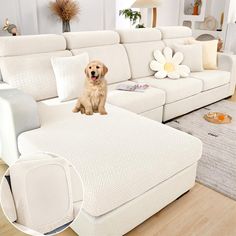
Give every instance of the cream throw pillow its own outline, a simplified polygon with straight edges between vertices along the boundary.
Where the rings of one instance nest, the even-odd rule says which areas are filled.
[[[52,57],[51,60],[56,80],[58,96],[61,102],[67,101],[76,98],[82,93],[84,85],[85,72],[85,68],[89,62],[89,57],[87,53],[83,53],[76,56],[66,57]]]
[[[204,41],[191,40],[190,43],[193,44],[198,44],[202,45],[203,49],[203,65],[204,69],[209,70],[213,70],[217,69],[217,50],[218,40]]]
[[[190,68],[191,72],[199,72],[203,71],[203,49],[202,45],[198,44],[191,44],[185,45],[179,44],[175,44],[174,47],[175,52],[179,52],[183,53],[184,57],[182,64],[187,66]]]

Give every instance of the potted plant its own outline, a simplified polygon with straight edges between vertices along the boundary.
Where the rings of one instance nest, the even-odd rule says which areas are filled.
[[[120,17],[122,15],[127,19],[129,19],[131,24],[134,25],[136,24],[138,20],[141,20],[141,13],[139,11],[135,11],[131,9],[122,9],[124,10],[120,10],[119,13]],[[136,28],[145,28],[144,25],[145,24],[138,24],[137,23]]]
[[[51,10],[54,15],[58,16],[58,17],[62,22],[62,28],[63,32],[70,32],[70,21],[76,17],[79,13],[80,9],[79,4],[76,0],[57,0],[53,2],[50,2],[50,6],[49,4]]]
[[[202,4],[202,0],[194,0],[193,11],[193,15],[199,15],[199,6],[200,8]]]

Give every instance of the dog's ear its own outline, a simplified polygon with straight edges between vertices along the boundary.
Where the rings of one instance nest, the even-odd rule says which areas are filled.
[[[88,68],[89,67],[86,67],[84,73],[85,71],[86,76],[89,77]]]
[[[103,67],[102,76],[105,76],[107,74],[108,70],[108,67],[107,69],[106,65],[103,64]]]

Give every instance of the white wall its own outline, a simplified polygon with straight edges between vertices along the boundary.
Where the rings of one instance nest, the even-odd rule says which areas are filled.
[[[228,28],[226,40],[226,51],[233,52],[235,55],[236,53],[236,23],[235,25],[236,17],[236,0],[231,0],[229,6],[229,10],[228,19],[227,19],[230,24],[229,23]]]
[[[179,19],[179,12],[180,0],[163,0],[163,1],[162,5],[158,8],[158,25],[161,26],[165,26],[178,25]]]
[[[4,18],[9,18],[10,22],[16,24],[20,30],[22,34],[62,33],[62,27],[61,23],[51,12],[49,8],[49,4],[50,0],[0,0],[0,21],[3,26]],[[81,8],[81,12],[77,19],[71,22],[71,30],[74,31],[92,30],[113,29],[115,28],[115,10],[116,12],[115,0],[78,0]],[[0,31],[0,35],[8,35],[7,33]]]
[[[236,21],[236,0],[231,0],[230,3],[229,9],[228,22],[233,23]]]
[[[158,26],[178,25],[179,15],[179,6],[180,0],[163,0],[162,5],[158,7]],[[119,28],[131,28],[130,24],[128,20],[125,20],[123,16],[119,16],[118,12],[122,9],[129,8],[135,0],[116,0],[116,6],[117,10],[116,19],[116,27]],[[146,23],[144,24],[147,25],[147,21],[150,21],[150,17],[151,11],[144,10],[143,15],[145,19],[142,20]]]
[[[216,19],[219,24],[218,27],[219,27],[221,19],[221,15],[225,10],[225,8],[226,0],[208,0],[207,5],[206,12],[206,16],[212,16]]]
[[[129,28],[131,27],[130,22],[129,20],[124,18],[124,16],[119,16],[119,11],[127,8],[131,8],[129,7],[136,1],[134,0],[116,0],[116,28]]]

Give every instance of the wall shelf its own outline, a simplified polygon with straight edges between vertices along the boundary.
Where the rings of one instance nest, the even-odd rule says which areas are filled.
[[[214,38],[218,38],[220,37],[221,39],[224,33],[223,31],[215,31],[207,30],[195,29],[193,32],[193,36],[196,38],[204,34],[212,35]]]
[[[210,35],[215,38],[219,38],[220,37],[224,42],[226,41],[226,37],[229,14],[230,3],[236,0],[202,0],[202,5],[200,9],[199,14],[198,16],[188,15],[186,15],[186,9],[189,8],[191,13],[191,7],[189,6],[193,5],[194,1],[195,0],[180,0],[180,8],[179,21],[179,25],[186,25],[190,27],[193,31],[193,36],[196,38],[203,35]],[[204,28],[204,21],[207,17],[211,17],[217,21],[217,26],[215,30],[212,30],[206,29],[208,28],[202,29],[202,25]],[[223,24],[222,27],[222,31],[216,31],[216,29],[217,29],[221,28],[222,14],[223,12],[224,14]]]

